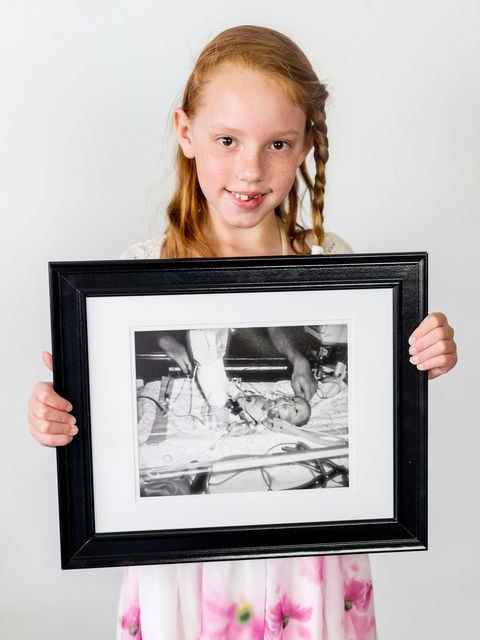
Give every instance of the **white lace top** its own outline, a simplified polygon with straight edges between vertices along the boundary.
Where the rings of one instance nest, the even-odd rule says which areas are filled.
[[[160,250],[165,236],[160,236],[155,238],[137,243],[131,246],[121,254],[121,259],[155,259],[160,258]],[[352,253],[352,249],[349,244],[336,234],[327,231],[322,246],[325,254],[347,254]]]

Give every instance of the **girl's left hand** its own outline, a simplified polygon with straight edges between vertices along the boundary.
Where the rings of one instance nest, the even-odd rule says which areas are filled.
[[[424,319],[411,335],[409,339],[410,349],[409,347],[410,361],[421,371],[427,371],[429,379],[433,379],[447,372],[454,367],[457,361],[457,348],[454,339],[454,331],[443,313],[431,313]]]

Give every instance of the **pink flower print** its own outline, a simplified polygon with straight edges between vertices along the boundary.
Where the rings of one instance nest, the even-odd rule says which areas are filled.
[[[349,611],[354,607],[358,610],[363,612],[366,611],[370,604],[372,593],[372,583],[353,579],[351,579],[347,584],[345,590],[345,610]]]
[[[345,590],[345,624],[347,637],[355,638],[355,640],[368,640],[376,638],[375,629],[375,622],[372,603],[372,583],[369,581],[363,581],[352,579],[347,584]]]
[[[285,634],[290,631],[293,635],[293,627],[296,631],[295,638],[310,638],[311,635],[305,623],[310,620],[312,613],[312,608],[303,607],[293,602],[284,594],[279,601],[268,611],[265,640],[273,640],[278,638],[287,637]]]
[[[233,603],[223,606],[213,602],[208,602],[204,614],[202,633],[211,640],[264,640],[263,629],[263,625],[254,614],[254,610],[251,604],[245,600],[241,600],[237,603]]]
[[[140,609],[138,605],[131,605],[122,616],[121,623],[122,633],[121,640],[142,640],[142,636],[140,622]]]
[[[300,558],[299,561],[301,569],[299,574],[315,584],[322,584],[324,579],[324,556],[313,556],[315,557]]]

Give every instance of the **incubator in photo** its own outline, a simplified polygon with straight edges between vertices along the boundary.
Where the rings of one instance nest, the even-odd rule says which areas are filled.
[[[138,330],[134,333],[136,403],[137,414],[136,427],[139,497],[299,489],[341,488],[349,485],[348,323],[335,324],[296,326],[190,328],[182,330]]]

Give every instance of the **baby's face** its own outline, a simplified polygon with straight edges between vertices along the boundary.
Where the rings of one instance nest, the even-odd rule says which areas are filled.
[[[278,413],[278,417],[283,420],[297,426],[301,426],[307,423],[310,417],[311,411],[309,403],[303,398],[299,396],[294,396],[289,398],[283,398],[277,402],[276,406]]]

